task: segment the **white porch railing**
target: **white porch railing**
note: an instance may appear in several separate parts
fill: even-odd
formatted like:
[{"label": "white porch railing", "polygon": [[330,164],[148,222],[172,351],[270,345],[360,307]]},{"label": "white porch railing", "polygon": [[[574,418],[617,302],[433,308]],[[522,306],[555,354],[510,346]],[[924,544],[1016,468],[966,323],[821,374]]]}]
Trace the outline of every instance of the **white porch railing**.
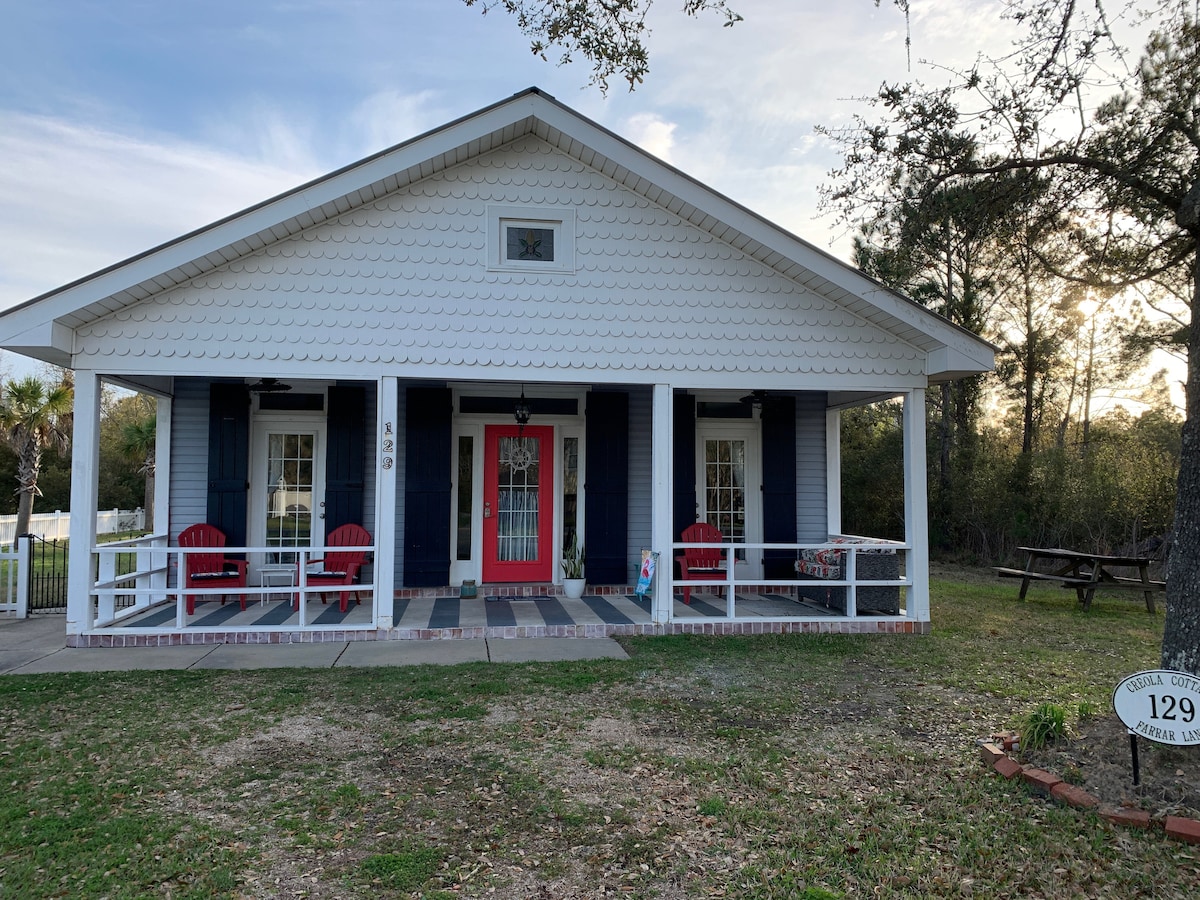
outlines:
[{"label": "white porch railing", "polygon": [[[698,588],[717,588],[724,597],[725,616],[704,616],[707,622],[744,620],[750,616],[756,621],[791,621],[812,616],[800,609],[772,614],[757,610],[749,616],[738,614],[737,588],[757,589],[752,593],[762,593],[769,588],[775,593],[794,595],[798,603],[804,598],[838,589],[844,592],[844,608],[836,613],[836,618],[856,618],[861,616],[858,602],[860,590],[883,588],[896,590],[896,612],[891,614],[870,610],[871,618],[878,619],[881,615],[902,618],[916,618],[916,606],[911,601],[913,582],[908,561],[911,545],[903,542],[854,536],[837,535],[826,542],[798,544],[746,542],[702,543],[676,543],[664,572],[672,596],[688,586],[694,599]],[[792,578],[755,579],[739,576],[737,556],[742,551],[777,551],[780,561],[786,556],[799,561],[804,551],[828,551],[841,554],[842,577],[833,578],[796,576]],[[675,579],[674,560],[686,548],[718,548],[734,555],[735,565],[722,564],[722,574],[706,578]],[[876,557],[882,554],[892,555],[896,561],[896,577],[859,576],[860,559],[868,555]],[[691,618],[672,613],[672,621],[687,621]]]},{"label": "white porch railing", "polygon": [[144,611],[164,599],[167,585],[167,534],[157,534],[100,545],[93,550],[93,568],[96,578],[92,593],[94,598],[93,615],[95,627],[111,625],[120,620]]},{"label": "white porch railing", "polygon": [[[307,561],[321,558],[336,548],[318,547],[287,548],[283,551],[298,561],[285,566],[269,564],[249,571],[247,587],[216,587],[186,588],[181,586],[185,555],[221,553],[230,556],[279,555],[280,547],[186,548],[168,545],[167,535],[154,535],[95,546],[92,553],[96,579],[91,591],[94,618],[92,627],[109,627],[162,604],[173,603],[177,611],[173,624],[161,626],[171,630],[189,627],[185,604],[188,597],[231,597],[235,603],[240,595],[257,600],[284,597],[275,601],[293,604],[295,595],[342,592],[343,586],[326,584],[308,585]],[[339,630],[374,627],[375,616],[365,625],[338,624],[317,626],[309,620],[308,603],[300,603],[295,617],[278,626],[232,626],[224,623],[211,629],[221,631],[252,630],[293,630],[297,628],[335,628]],[[348,591],[374,596],[374,583],[360,578],[359,582],[344,586]],[[128,572],[118,572],[118,560],[132,555],[136,562]],[[284,585],[268,576],[286,570],[296,574]],[[374,546],[349,548],[369,554],[374,554]],[[373,571],[369,565],[364,570]]]},{"label": "white porch railing", "polygon": [[[798,620],[917,619],[922,605],[913,602],[913,575],[910,565],[911,544],[878,539],[838,536],[821,543],[770,543],[760,542],[673,544],[671,559],[659,563],[659,587],[673,596],[685,586],[691,588],[692,602],[719,589],[724,615],[713,615],[711,608],[693,618],[672,603],[670,621],[793,622]],[[341,593],[342,585],[308,585],[307,561],[327,555],[330,547],[287,548],[286,552],[300,563],[252,566],[246,587],[204,587],[188,589],[180,586],[185,557],[190,553],[213,553],[213,548],[170,547],[164,534],[96,546],[92,551],[95,579],[91,592],[92,628],[117,626],[153,607],[174,606],[174,617],[140,633],[197,629],[194,616],[186,616],[186,598],[192,596],[238,598],[286,603],[292,608],[296,595]],[[733,556],[773,551],[775,560],[789,567],[807,551],[832,551],[839,554],[840,577],[803,577],[749,578],[743,565],[725,566],[719,575],[685,580],[674,579],[673,563],[686,547],[718,548]],[[299,629],[372,629],[378,617],[373,577],[343,587],[371,596],[372,614],[367,622],[317,625],[307,603],[300,603],[279,626],[215,624],[205,631],[291,631]],[[253,559],[272,558],[280,547],[222,547],[223,554]],[[879,595],[881,589],[888,596],[887,610],[876,603],[863,607],[864,590]],[[862,570],[866,559],[895,561],[884,566],[888,574],[881,577],[878,562]],[[357,548],[373,555],[375,546]]]}]

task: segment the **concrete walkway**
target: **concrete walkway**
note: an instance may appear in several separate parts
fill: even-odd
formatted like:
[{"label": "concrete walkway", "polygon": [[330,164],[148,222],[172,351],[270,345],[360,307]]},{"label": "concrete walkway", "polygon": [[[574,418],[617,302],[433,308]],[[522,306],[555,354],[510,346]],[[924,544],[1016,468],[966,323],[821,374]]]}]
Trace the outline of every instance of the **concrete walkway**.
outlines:
[{"label": "concrete walkway", "polygon": [[0,674],[20,675],[59,672],[195,669],[326,668],[349,666],[405,666],[429,664],[451,665],[470,662],[517,662],[628,658],[621,645],[609,638],[540,638],[422,641],[367,641],[296,644],[216,644],[145,648],[65,648],[65,618],[61,615],[36,615],[24,620],[0,616]]}]

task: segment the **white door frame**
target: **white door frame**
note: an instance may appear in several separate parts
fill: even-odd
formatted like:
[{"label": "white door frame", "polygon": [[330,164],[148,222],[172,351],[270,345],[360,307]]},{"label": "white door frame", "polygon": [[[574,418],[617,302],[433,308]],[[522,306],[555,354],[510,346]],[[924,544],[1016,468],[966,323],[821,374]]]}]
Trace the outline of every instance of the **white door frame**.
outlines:
[{"label": "white door frame", "polygon": [[[267,494],[267,463],[268,433],[309,433],[314,435],[313,462],[313,504],[310,542],[313,547],[323,547],[324,534],[325,472],[327,440],[327,420],[324,412],[307,414],[301,412],[257,412],[252,419],[250,450],[251,455],[248,534],[249,546],[266,547],[267,508],[262,500]],[[250,554],[250,567],[252,575],[260,571],[265,564],[265,553]]]},{"label": "white door frame", "polygon": [[[450,584],[456,586],[469,579],[482,583],[483,533],[483,482],[485,425],[512,425],[512,418],[495,415],[455,413],[452,425],[452,471],[450,530]],[[553,426],[554,518],[553,564],[552,580],[556,585],[562,582],[561,557],[562,553],[564,469],[563,449],[565,439],[574,438],[578,440],[578,497],[576,530],[582,547],[584,543],[584,474],[586,470],[585,427],[583,416],[540,415],[533,418],[529,424]],[[460,475],[458,461],[460,437],[472,437],[471,547],[468,559],[459,559],[457,517]],[[539,395],[578,397],[580,411],[584,408],[586,393],[542,385],[536,390]],[[499,393],[493,388],[455,392],[455,409],[460,394],[471,393],[488,394]]]},{"label": "white door frame", "polygon": [[[697,521],[707,521],[707,477],[705,454],[707,440],[745,440],[745,541],[749,543],[763,542],[761,435],[760,421],[756,419],[721,420],[717,419],[696,419],[696,477]],[[762,578],[762,550],[750,549],[745,552],[745,561],[739,559],[737,567],[739,577],[753,580]]]}]

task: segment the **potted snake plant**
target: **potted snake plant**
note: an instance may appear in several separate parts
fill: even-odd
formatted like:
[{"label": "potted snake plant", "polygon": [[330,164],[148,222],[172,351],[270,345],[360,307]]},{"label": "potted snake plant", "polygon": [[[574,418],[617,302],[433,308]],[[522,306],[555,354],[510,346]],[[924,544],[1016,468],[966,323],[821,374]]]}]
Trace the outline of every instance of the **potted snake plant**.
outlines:
[{"label": "potted snake plant", "polygon": [[579,599],[584,593],[586,582],[584,574],[585,556],[584,548],[579,545],[577,535],[569,547],[564,550],[562,563],[564,575],[563,587],[565,596],[570,599]]}]

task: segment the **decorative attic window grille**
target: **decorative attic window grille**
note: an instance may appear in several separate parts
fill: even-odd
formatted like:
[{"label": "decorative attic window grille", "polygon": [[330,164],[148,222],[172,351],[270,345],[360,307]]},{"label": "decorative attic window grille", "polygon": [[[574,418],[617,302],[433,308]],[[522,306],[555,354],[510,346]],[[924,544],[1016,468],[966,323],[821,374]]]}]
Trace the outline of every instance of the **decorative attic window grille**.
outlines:
[{"label": "decorative attic window grille", "polygon": [[574,214],[573,210],[533,208],[489,207],[489,232],[491,236],[490,269],[505,271],[574,273]]},{"label": "decorative attic window grille", "polygon": [[555,259],[554,250],[555,227],[536,227],[531,224],[514,224],[506,221],[504,226],[506,235],[505,262],[542,262],[553,263]]}]

